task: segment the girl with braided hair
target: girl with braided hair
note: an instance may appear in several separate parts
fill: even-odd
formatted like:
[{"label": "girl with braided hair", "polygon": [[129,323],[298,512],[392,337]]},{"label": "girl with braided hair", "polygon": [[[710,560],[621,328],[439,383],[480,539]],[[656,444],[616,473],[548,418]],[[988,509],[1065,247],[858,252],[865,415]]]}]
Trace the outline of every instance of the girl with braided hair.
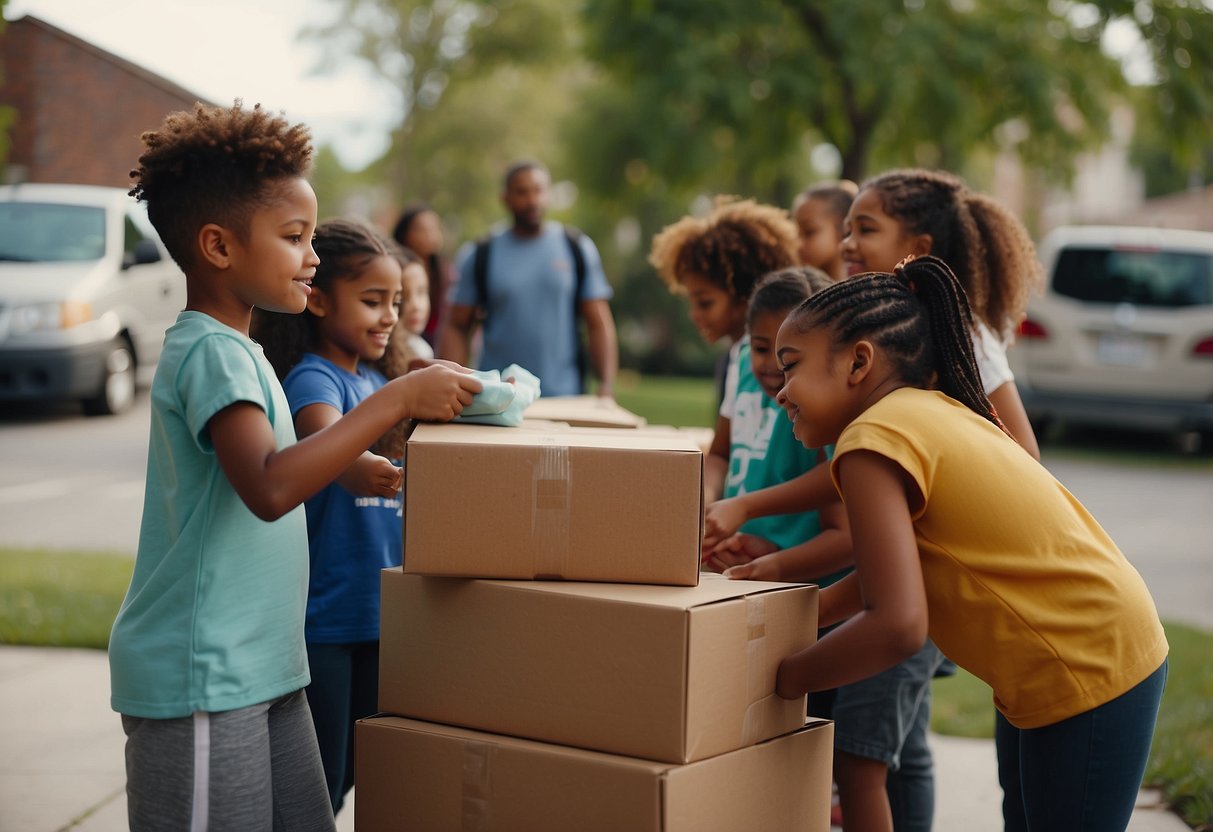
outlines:
[{"label": "girl with braided hair", "polygon": [[778,398],[793,421],[795,435],[807,448],[835,444],[830,471],[849,518],[856,571],[821,593],[820,624],[846,621],[813,645],[783,660],[775,689],[786,698],[850,683],[891,666],[917,651],[929,635],[953,660],[992,686],[996,708],[1004,818],[1007,830],[1125,830],[1146,763],[1165,678],[1168,647],[1153,601],[1141,577],[1084,507],[1010,437],[982,387],[970,336],[972,317],[964,287],[943,261],[927,255],[887,273],[862,274],[808,298],[783,324],[775,342],[786,380]]},{"label": "girl with braided hair", "polygon": [[1012,213],[993,199],[969,190],[959,178],[942,171],[903,169],[886,172],[863,183],[847,215],[841,253],[848,275],[874,271],[889,271],[906,255],[932,254],[944,260],[953,269],[967,295],[974,317],[972,332],[976,358],[984,390],[1013,437],[1038,460],[1039,447],[1013,379],[1006,354],[1009,341],[1025,314],[1029,297],[1043,282],[1043,272],[1027,230]]},{"label": "girl with braided hair", "polygon": [[[870,271],[891,271],[905,256],[933,254],[953,266],[973,310],[972,338],[983,389],[1013,438],[1038,460],[1039,447],[1013,379],[1006,355],[1008,339],[1024,317],[1029,296],[1043,281],[1043,272],[1026,229],[1007,209],[988,197],[969,191],[957,177],[941,171],[906,169],[887,172],[863,182],[846,215],[840,249],[847,276]],[[710,505],[705,516],[705,552],[735,533],[743,523],[754,518],[820,507],[835,497],[824,468],[777,488]]]}]

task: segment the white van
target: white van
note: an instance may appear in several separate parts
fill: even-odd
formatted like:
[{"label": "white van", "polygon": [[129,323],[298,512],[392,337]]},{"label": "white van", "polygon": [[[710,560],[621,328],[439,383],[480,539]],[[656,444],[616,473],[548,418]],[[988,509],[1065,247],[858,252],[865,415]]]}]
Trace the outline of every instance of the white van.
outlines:
[{"label": "white van", "polygon": [[1061,227],[1047,236],[1038,248],[1048,277],[1044,295],[1033,300],[1009,355],[1026,411],[1039,432],[1053,421],[1169,432],[1181,437],[1199,434],[1206,449],[1213,447],[1213,233],[1157,228],[1101,226]]},{"label": "white van", "polygon": [[145,208],[120,188],[46,184],[0,186],[0,401],[79,399],[88,415],[121,413],[132,405],[137,384],[148,384],[159,356],[165,332],[185,304],[185,277],[170,257],[147,218]]}]

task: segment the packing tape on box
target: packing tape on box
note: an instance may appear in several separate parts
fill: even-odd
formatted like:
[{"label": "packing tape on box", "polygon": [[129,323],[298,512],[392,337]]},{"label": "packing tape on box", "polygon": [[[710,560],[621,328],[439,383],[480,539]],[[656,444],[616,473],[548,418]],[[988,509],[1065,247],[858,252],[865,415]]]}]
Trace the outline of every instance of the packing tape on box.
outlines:
[{"label": "packing tape on box", "polygon": [[742,741],[744,745],[752,745],[769,735],[766,730],[766,724],[770,710],[766,703],[774,694],[771,682],[768,677],[768,654],[767,647],[765,597],[759,596],[745,596],[747,627],[747,698],[750,703],[745,712],[742,724]]},{"label": "packing tape on box", "polygon": [[490,832],[493,828],[490,754],[493,746],[487,743],[469,741],[464,745],[462,795],[462,832]]},{"label": "packing tape on box", "polygon": [[555,442],[553,437],[543,437],[543,443],[538,446],[539,457],[534,469],[532,485],[532,538],[535,542],[533,570],[536,578],[563,577],[567,572],[570,534],[571,484],[568,447]]}]

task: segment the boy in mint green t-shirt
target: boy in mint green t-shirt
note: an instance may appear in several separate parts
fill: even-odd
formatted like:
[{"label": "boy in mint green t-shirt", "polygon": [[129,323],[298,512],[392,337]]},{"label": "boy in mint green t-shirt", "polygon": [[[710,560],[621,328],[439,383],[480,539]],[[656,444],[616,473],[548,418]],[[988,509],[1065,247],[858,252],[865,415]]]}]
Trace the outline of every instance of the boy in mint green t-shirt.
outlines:
[{"label": "boy in mint green t-shirt", "polygon": [[302,502],[354,464],[380,466],[395,478],[384,488],[395,494],[401,471],[364,451],[402,418],[451,419],[482,386],[475,378],[450,367],[434,366],[395,379],[332,426],[297,444],[289,408],[275,373],[248,332],[253,306],[298,314],[304,308],[318,259],[311,245],[318,207],[306,177],[312,150],[307,128],[236,103],[231,109],[197,105],[192,112],[171,113],[159,130],[146,133],[132,195],[147,203],[150,220],[187,277],[187,307],[168,331],[152,388],[151,432],[143,519],[132,581],[113,627],[109,648],[113,705],[125,729],[129,826],[134,831],[190,828],[332,830],[334,820],[303,688],[309,680],[302,630],[307,588],[308,551]]}]

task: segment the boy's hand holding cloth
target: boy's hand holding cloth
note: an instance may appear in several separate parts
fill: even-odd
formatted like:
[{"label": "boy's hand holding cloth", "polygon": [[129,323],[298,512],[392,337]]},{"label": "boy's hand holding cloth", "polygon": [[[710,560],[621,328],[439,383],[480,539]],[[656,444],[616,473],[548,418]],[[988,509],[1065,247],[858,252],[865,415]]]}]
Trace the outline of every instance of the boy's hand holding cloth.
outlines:
[{"label": "boy's hand holding cloth", "polygon": [[472,375],[482,381],[483,389],[473,397],[472,401],[455,420],[459,422],[517,427],[522,424],[524,411],[540,396],[540,379],[517,364],[511,364],[502,371],[472,371]]}]

